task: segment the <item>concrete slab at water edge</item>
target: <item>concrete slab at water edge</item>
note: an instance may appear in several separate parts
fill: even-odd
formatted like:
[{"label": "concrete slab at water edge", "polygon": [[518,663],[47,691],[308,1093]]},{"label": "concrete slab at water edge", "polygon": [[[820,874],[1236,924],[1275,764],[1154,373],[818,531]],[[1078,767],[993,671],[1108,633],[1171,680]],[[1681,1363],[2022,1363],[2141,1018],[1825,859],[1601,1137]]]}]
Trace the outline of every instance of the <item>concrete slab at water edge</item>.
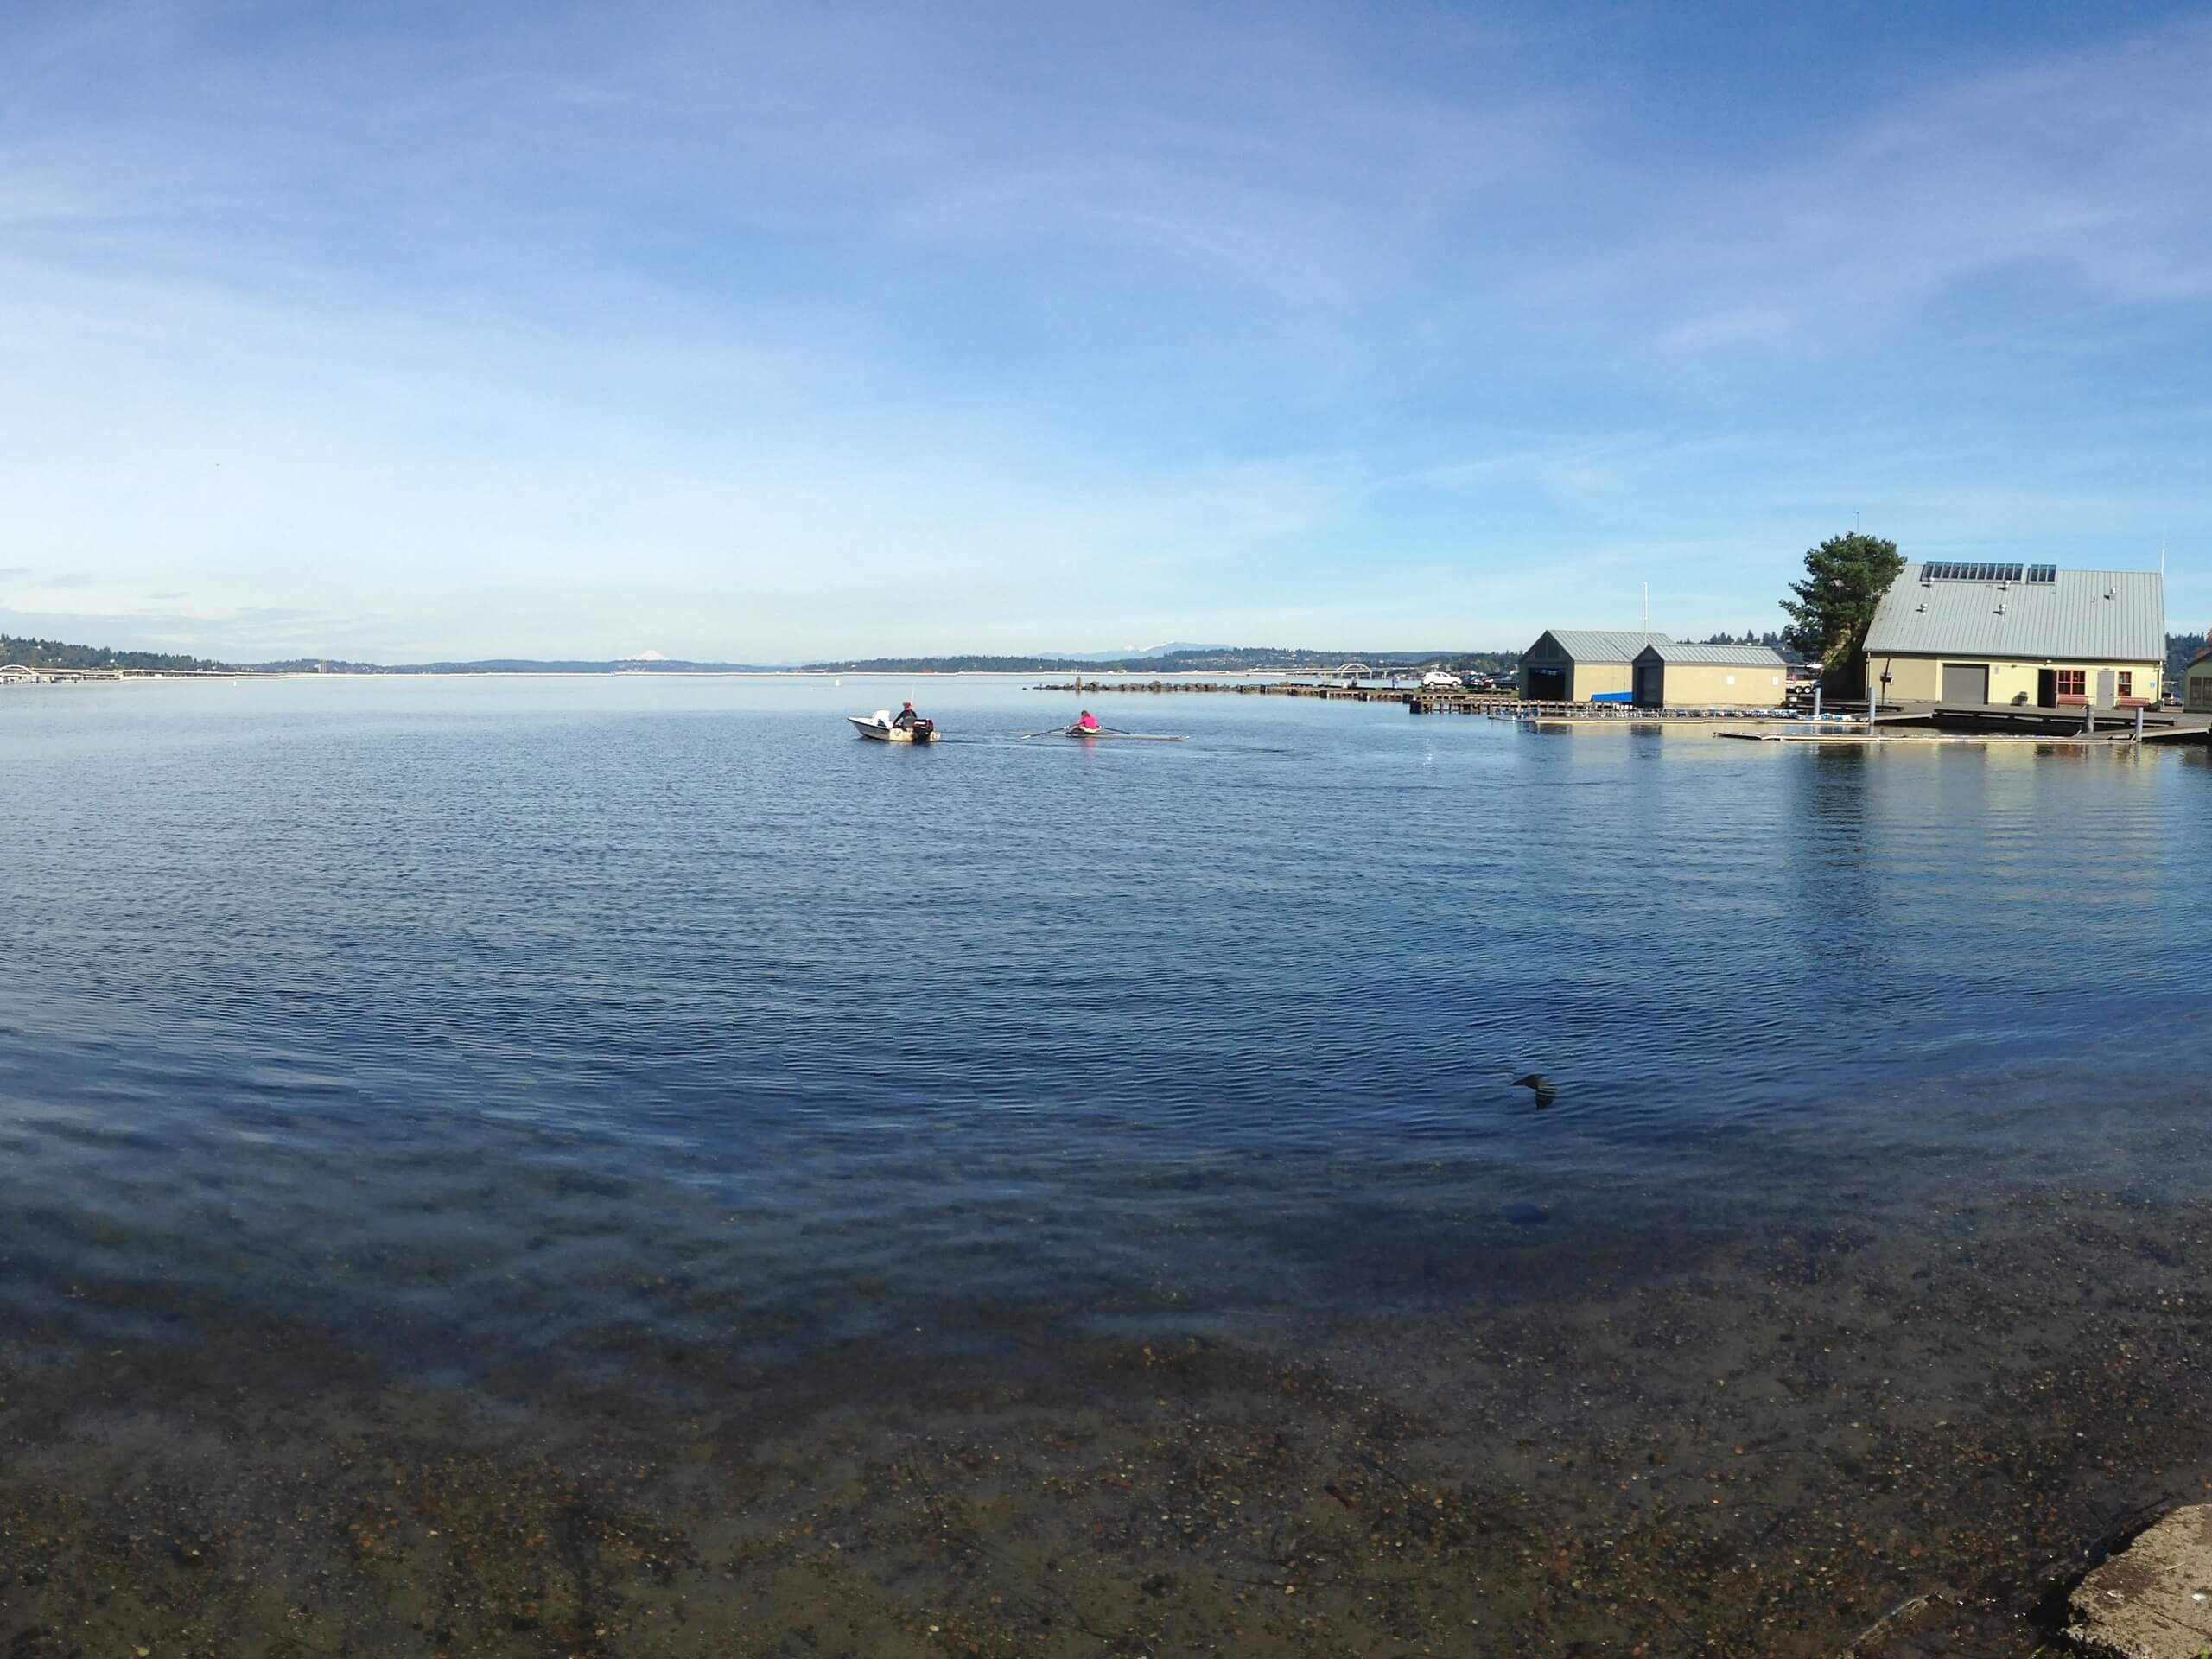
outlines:
[{"label": "concrete slab at water edge", "polygon": [[2070,1599],[2075,1622],[2068,1632],[2084,1651],[2104,1659],[2196,1659],[2212,1646],[2212,1503],[2177,1510],[2144,1533],[2125,1551],[2091,1573]]}]

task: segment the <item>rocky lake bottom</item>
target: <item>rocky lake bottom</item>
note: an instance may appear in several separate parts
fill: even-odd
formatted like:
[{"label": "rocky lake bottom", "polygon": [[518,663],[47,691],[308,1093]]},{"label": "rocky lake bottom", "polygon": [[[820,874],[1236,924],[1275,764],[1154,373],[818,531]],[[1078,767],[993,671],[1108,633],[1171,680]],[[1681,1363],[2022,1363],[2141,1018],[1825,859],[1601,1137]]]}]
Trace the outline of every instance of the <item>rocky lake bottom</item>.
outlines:
[{"label": "rocky lake bottom", "polygon": [[1451,1222],[1378,1214],[1307,1249],[1368,1283],[1376,1312],[1274,1307],[1237,1332],[1190,1318],[1191,1281],[1122,1287],[1111,1309],[1039,1301],[904,1310],[958,1327],[960,1358],[928,1334],[832,1344],[798,1364],[747,1365],[748,1313],[701,1283],[680,1294],[714,1340],[606,1338],[620,1363],[590,1382],[483,1361],[466,1387],[400,1380],[369,1340],[220,1305],[183,1310],[192,1340],[92,1342],[86,1333],[160,1287],[99,1282],[57,1287],[85,1315],[13,1327],[0,1361],[0,1642],[13,1659],[147,1649],[158,1654],[1327,1655],[1669,1653],[1831,1656],[1914,1596],[1946,1594],[1945,1621],[1862,1652],[2031,1655],[2045,1637],[2051,1592],[2133,1524],[2212,1490],[2202,1262],[2212,1242],[2212,1201],[2114,1180],[2112,1168],[1984,1170],[1960,1159],[1945,1199],[1897,1202],[1880,1177],[1808,1191],[1753,1236],[1719,1205],[1709,1227],[1562,1228],[1537,1213]]}]

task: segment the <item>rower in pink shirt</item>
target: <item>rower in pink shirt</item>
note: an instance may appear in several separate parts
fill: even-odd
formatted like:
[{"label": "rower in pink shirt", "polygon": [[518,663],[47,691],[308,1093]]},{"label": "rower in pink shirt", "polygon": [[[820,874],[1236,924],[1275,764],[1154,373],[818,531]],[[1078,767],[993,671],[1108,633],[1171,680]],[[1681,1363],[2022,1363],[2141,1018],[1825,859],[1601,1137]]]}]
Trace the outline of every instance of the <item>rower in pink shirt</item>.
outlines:
[{"label": "rower in pink shirt", "polygon": [[1102,728],[1096,716],[1087,709],[1081,712],[1077,728],[1083,733],[1096,733]]}]

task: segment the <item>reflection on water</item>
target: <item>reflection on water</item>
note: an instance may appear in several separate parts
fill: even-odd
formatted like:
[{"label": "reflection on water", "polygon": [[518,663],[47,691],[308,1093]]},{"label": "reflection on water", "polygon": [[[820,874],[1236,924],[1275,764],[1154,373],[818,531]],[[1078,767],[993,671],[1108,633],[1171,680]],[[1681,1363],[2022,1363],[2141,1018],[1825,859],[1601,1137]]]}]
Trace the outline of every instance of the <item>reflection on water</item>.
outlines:
[{"label": "reflection on water", "polygon": [[[933,681],[922,704],[952,741],[918,753],[853,741],[840,716],[909,693],[886,682],[623,681],[142,685],[0,695],[12,853],[0,875],[16,972],[0,982],[0,1351],[45,1366],[105,1352],[283,1353],[305,1376],[298,1332],[363,1358],[379,1385],[519,1402],[613,1386],[634,1410],[725,1411],[727,1390],[847,1424],[889,1421],[912,1387],[1033,1389],[1080,1418],[1129,1364],[1184,1351],[1300,1356],[1300,1410],[1349,1433],[1363,1389],[1499,1458],[1513,1365],[1613,1369],[1561,1446],[1627,1446],[1712,1368],[1766,1353],[1783,1433],[1807,1434],[1866,1379],[1782,1364],[1791,1320],[1861,1328],[1829,1273],[1925,1300],[1929,1250],[1973,1275],[1977,1306],[2047,1291],[2012,1220],[2065,1216],[2054,1181],[2158,1212],[2162,1239],[2196,1197],[2196,1033],[2158,1014],[2196,938],[2184,893],[2208,848],[2202,756],[1954,746],[1751,745],[1685,731],[1543,731],[1251,696],[1133,697],[1128,727],[1190,733],[1187,745],[1017,743],[1066,709],[1007,683]],[[1948,1349],[1961,1411],[2005,1338]],[[1535,1071],[1559,1085],[1541,1114],[1509,1080]],[[1857,1601],[1828,1595],[1807,1631],[1849,1624]],[[1967,1193],[2011,1192],[1997,1233]],[[1217,1357],[1191,1389],[1230,1388]]]}]

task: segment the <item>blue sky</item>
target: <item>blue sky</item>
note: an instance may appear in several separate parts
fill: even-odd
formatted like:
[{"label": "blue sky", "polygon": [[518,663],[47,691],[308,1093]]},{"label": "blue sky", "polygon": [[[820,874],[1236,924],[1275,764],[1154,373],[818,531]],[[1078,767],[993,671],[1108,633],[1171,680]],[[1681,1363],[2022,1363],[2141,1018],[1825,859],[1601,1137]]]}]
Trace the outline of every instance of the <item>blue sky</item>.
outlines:
[{"label": "blue sky", "polygon": [[770,661],[883,651],[1106,649],[1173,639],[1348,646],[1520,646],[1546,626],[1634,625],[1649,582],[1654,624],[1685,632],[1767,626],[1806,546],[1859,520],[1915,555],[2152,567],[2170,537],[2170,626],[2212,625],[2212,11],[2154,6],[1616,6],[485,4],[17,0],[0,10],[0,628],[235,657],[667,654]]}]

